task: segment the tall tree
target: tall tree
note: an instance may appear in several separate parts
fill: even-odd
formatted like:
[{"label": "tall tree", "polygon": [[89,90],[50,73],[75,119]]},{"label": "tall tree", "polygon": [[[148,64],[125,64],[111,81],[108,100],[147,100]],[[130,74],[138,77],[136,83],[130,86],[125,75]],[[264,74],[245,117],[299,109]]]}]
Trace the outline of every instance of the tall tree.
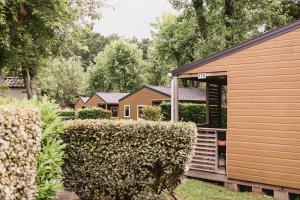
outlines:
[{"label": "tall tree", "polygon": [[95,64],[93,64],[89,70],[89,87],[91,91],[109,91],[128,92],[137,88],[143,83],[143,78],[142,73],[144,66],[142,58],[142,53],[136,44],[131,43],[123,40],[112,41],[108,46],[105,47],[104,51],[99,53],[95,60]]},{"label": "tall tree", "polygon": [[62,57],[58,58],[50,58],[42,61],[42,65],[45,66],[39,70],[38,89],[39,94],[42,96],[46,95],[47,96],[54,100],[62,106],[60,107],[72,106],[74,105],[79,96],[84,94],[86,86],[85,73],[82,68],[80,59],[78,57],[74,57],[66,59]]},{"label": "tall tree", "polygon": [[1,29],[0,34],[0,72],[6,65],[10,68],[18,69],[22,73],[25,83],[28,98],[32,98],[35,94],[36,90],[37,71],[39,60],[45,57],[53,55],[62,44],[64,42],[65,38],[78,29],[78,27],[82,27],[90,23],[89,19],[93,19],[97,17],[97,12],[95,12],[102,4],[103,0],[88,0],[84,1],[80,0],[21,0],[19,1],[9,0],[0,1],[0,25]]}]

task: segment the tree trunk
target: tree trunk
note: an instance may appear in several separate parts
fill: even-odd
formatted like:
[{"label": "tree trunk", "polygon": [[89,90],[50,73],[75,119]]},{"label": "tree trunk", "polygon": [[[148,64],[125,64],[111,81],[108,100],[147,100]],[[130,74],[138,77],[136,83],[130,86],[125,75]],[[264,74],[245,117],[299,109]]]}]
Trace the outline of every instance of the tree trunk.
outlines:
[{"label": "tree trunk", "polygon": [[208,27],[206,19],[204,15],[205,11],[204,4],[204,0],[192,0],[193,6],[194,7],[197,19],[198,25],[200,29],[201,34],[205,40],[207,39],[208,35]]},{"label": "tree trunk", "polygon": [[3,84],[4,80],[3,71],[4,65],[3,50],[0,50],[0,86]]},{"label": "tree trunk", "polygon": [[31,68],[29,73],[30,77],[30,86],[32,97],[35,96],[36,96],[37,90],[37,66],[36,68],[35,66]]},{"label": "tree trunk", "polygon": [[30,83],[30,76],[28,71],[29,70],[25,68],[25,70],[23,67],[22,72],[22,74],[24,82],[25,90],[26,88],[27,97],[28,99],[32,99],[33,97],[31,90]]}]

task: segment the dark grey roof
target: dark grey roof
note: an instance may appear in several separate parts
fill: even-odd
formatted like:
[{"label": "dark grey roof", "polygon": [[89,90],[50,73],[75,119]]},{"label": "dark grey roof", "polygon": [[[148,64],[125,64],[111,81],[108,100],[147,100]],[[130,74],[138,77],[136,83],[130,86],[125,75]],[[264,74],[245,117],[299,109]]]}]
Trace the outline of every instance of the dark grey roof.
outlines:
[{"label": "dark grey roof", "polygon": [[[194,88],[186,88],[180,87],[178,93],[179,91],[179,100],[188,101],[206,101],[206,92],[204,89]],[[160,93],[169,97],[171,97],[171,87],[157,86],[146,85],[129,94],[120,99],[121,100],[126,98],[134,94],[144,88],[147,88],[156,92]]]},{"label": "dark grey roof", "polygon": [[4,84],[11,88],[21,88],[25,87],[23,78],[19,77],[5,77],[4,80]]},{"label": "dark grey roof", "polygon": [[118,104],[120,99],[128,95],[130,93],[112,93],[100,92],[96,92],[96,96],[97,95],[107,103],[110,104]]},{"label": "dark grey roof", "polygon": [[234,46],[223,51],[221,51],[206,58],[192,62],[176,69],[172,71],[171,72],[173,76],[181,74],[187,71],[191,70],[209,63],[232,54],[253,46],[268,40],[279,36],[289,32],[297,29],[300,28],[300,20],[295,20],[297,21],[288,24],[272,31],[268,32],[265,33],[253,39],[248,40],[244,42]]},{"label": "dark grey roof", "polygon": [[[179,100],[192,101],[205,101],[206,99],[206,92],[204,89],[194,88],[186,88],[180,87],[178,90]],[[159,92],[171,97],[171,89],[170,87],[158,86],[152,86],[149,85],[145,86]]]},{"label": "dark grey roof", "polygon": [[85,104],[89,99],[89,97],[85,97],[81,96],[80,98]]}]

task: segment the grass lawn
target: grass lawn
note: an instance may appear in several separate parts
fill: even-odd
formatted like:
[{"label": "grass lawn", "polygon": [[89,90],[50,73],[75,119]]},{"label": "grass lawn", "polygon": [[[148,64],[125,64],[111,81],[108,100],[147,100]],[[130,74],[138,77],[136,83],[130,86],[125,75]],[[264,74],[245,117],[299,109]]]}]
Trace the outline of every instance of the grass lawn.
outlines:
[{"label": "grass lawn", "polygon": [[176,191],[179,197],[183,199],[184,200],[273,200],[273,198],[265,196],[246,193],[233,192],[228,190],[223,187],[217,186],[210,184],[204,183],[200,181],[191,179],[186,179],[177,189]]}]

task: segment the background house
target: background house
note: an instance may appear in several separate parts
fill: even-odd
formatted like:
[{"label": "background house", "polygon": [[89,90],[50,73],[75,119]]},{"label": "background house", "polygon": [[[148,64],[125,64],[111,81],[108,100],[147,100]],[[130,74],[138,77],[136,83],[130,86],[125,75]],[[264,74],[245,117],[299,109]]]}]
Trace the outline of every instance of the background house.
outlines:
[{"label": "background house", "polygon": [[5,77],[4,80],[4,85],[8,87],[8,90],[3,92],[5,93],[4,95],[10,98],[21,99],[26,99],[27,97],[27,95],[24,83],[23,78],[19,77]]},{"label": "background house", "polygon": [[84,108],[86,107],[86,103],[89,99],[89,97],[79,97],[79,98],[75,105],[75,109]]},{"label": "background house", "polygon": [[[146,85],[120,99],[119,108],[120,112],[119,113],[119,119],[131,119],[136,120],[139,118],[140,112],[143,106],[152,105],[158,105],[165,101],[170,101],[171,97],[171,87],[154,86]],[[205,102],[205,90],[196,88],[179,88],[179,98],[181,102],[188,102],[201,103]]]},{"label": "background house", "polygon": [[[300,20],[282,27],[201,60],[196,61],[172,71],[172,121],[178,121],[178,100],[180,100],[180,88],[178,88],[178,79],[206,82],[207,106],[207,127],[198,127],[198,139],[188,175],[194,177],[223,182],[230,188],[245,191],[256,191],[268,193],[281,200],[293,200],[300,196],[300,81]],[[221,98],[222,88],[227,85],[227,129],[220,129],[221,111]]]},{"label": "background house", "polygon": [[114,117],[118,117],[119,105],[119,100],[125,96],[129,94],[127,93],[109,93],[101,92],[97,92],[93,94],[86,103],[85,102],[86,107],[100,107],[112,111],[112,116]]}]

